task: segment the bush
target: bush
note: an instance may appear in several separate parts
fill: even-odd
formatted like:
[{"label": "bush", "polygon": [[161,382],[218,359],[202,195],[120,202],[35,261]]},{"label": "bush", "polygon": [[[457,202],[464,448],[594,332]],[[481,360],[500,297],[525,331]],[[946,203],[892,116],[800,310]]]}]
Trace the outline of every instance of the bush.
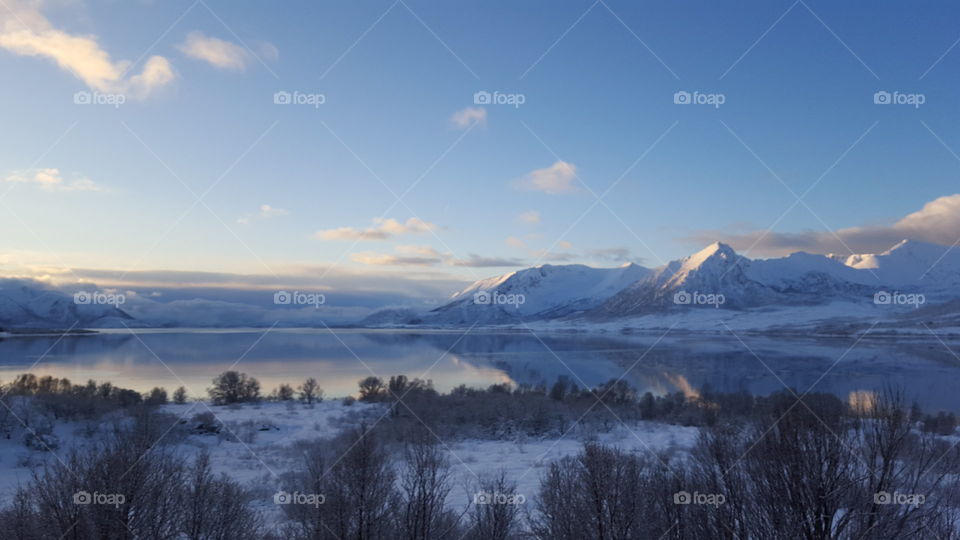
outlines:
[{"label": "bush", "polygon": [[144,398],[145,403],[149,405],[160,405],[168,403],[168,398],[167,393],[165,389],[160,387],[154,387]]},{"label": "bush", "polygon": [[316,379],[311,377],[303,381],[305,382],[298,387],[300,399],[308,405],[312,405],[315,401],[320,403],[323,399],[323,390],[320,388]]},{"label": "bush", "polygon": [[187,389],[183,386],[179,386],[175,391],[173,395],[173,399],[174,403],[179,404],[185,404],[187,400]]},{"label": "bush", "polygon": [[360,401],[369,402],[381,401],[386,396],[386,388],[382,379],[374,376],[371,376],[359,381],[358,383],[360,395]]},{"label": "bush", "polygon": [[257,401],[260,395],[260,385],[258,380],[236,371],[226,371],[213,379],[213,387],[208,390],[209,395],[214,404],[219,405]]},{"label": "bush", "polygon": [[281,384],[274,391],[272,396],[275,400],[280,401],[289,401],[294,399],[294,390],[290,385],[286,384]]}]

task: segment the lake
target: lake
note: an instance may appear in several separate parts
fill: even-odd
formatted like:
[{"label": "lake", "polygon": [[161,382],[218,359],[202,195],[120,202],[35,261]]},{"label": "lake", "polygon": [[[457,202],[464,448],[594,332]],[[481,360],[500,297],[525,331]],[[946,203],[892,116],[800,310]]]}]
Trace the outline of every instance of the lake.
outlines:
[{"label": "lake", "polygon": [[394,331],[327,329],[139,330],[134,332],[124,329],[88,335],[11,337],[0,340],[0,380],[6,382],[22,371],[66,377],[77,383],[91,378],[142,391],[161,385],[170,391],[183,384],[192,397],[203,396],[213,377],[226,369],[237,369],[259,379],[265,394],[281,383],[298,384],[307,377],[316,377],[329,397],[355,393],[358,379],[374,374],[385,378],[397,374],[430,379],[441,392],[459,385],[484,386],[494,383],[549,384],[562,374],[581,384],[594,386],[628,372],[624,379],[637,389],[658,394],[681,391],[691,394],[708,384],[716,391],[766,394],[789,386],[802,393],[814,385],[816,391],[831,392],[846,399],[857,392],[881,389],[886,385],[899,385],[925,409],[960,411],[960,363],[943,343],[873,339],[804,340],[791,338],[670,335],[615,335],[488,332]]}]

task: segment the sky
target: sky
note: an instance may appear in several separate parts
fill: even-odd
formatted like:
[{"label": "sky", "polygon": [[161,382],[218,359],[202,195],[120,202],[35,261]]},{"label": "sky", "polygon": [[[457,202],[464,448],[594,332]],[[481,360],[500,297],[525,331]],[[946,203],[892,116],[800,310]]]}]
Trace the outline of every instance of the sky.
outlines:
[{"label": "sky", "polygon": [[536,264],[660,265],[722,240],[750,257],[780,256],[798,250],[822,253],[877,252],[906,237],[950,246],[960,239],[960,93],[960,8],[937,2],[901,3],[797,1],[635,3],[614,1],[436,2],[413,0],[313,2],[140,1],[0,0],[0,223],[0,274],[52,280],[174,287],[274,287],[285,284],[361,292],[390,290],[423,296],[448,294],[470,281]]}]

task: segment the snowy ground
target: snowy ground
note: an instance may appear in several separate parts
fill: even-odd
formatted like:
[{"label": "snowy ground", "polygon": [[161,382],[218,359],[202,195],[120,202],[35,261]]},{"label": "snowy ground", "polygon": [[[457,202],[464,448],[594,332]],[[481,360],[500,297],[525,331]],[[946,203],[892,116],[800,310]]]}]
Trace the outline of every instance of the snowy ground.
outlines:
[{"label": "snowy ground", "polygon": [[[205,449],[209,452],[215,471],[224,473],[252,489],[256,495],[256,503],[268,517],[279,512],[271,499],[280,484],[278,477],[299,464],[299,457],[294,447],[297,442],[333,437],[341,431],[366,421],[368,425],[377,421],[385,410],[382,405],[357,403],[347,406],[337,400],[323,402],[310,407],[297,403],[266,403],[238,406],[212,406],[205,402],[164,405],[161,410],[174,416],[165,440],[176,444],[176,451],[188,459]],[[693,445],[698,429],[650,422],[640,422],[594,436],[573,431],[562,439],[486,440],[443,440],[452,468],[453,478],[449,504],[458,505],[469,502],[476,477],[504,472],[509,480],[518,484],[518,492],[530,500],[535,495],[546,464],[561,457],[577,453],[587,438],[614,445],[624,450],[645,454],[683,452]],[[61,444],[52,455],[24,447],[21,437],[0,440],[0,499],[6,504],[20,484],[27,484],[31,478],[31,466],[41,466],[46,459],[65,459],[70,447],[94,444],[98,429],[109,429],[110,419],[99,423],[75,422],[59,424],[54,431]],[[211,411],[227,428],[220,434],[189,434],[195,415]]]}]

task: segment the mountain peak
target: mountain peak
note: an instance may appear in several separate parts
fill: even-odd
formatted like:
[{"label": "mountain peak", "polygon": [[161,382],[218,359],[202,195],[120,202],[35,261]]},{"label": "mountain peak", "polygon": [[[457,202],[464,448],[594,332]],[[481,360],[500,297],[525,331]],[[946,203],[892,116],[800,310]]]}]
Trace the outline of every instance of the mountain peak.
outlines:
[{"label": "mountain peak", "polygon": [[688,264],[697,265],[701,264],[708,259],[717,256],[729,260],[733,260],[738,256],[734,249],[727,244],[720,242],[714,242],[696,253],[687,258]]}]

